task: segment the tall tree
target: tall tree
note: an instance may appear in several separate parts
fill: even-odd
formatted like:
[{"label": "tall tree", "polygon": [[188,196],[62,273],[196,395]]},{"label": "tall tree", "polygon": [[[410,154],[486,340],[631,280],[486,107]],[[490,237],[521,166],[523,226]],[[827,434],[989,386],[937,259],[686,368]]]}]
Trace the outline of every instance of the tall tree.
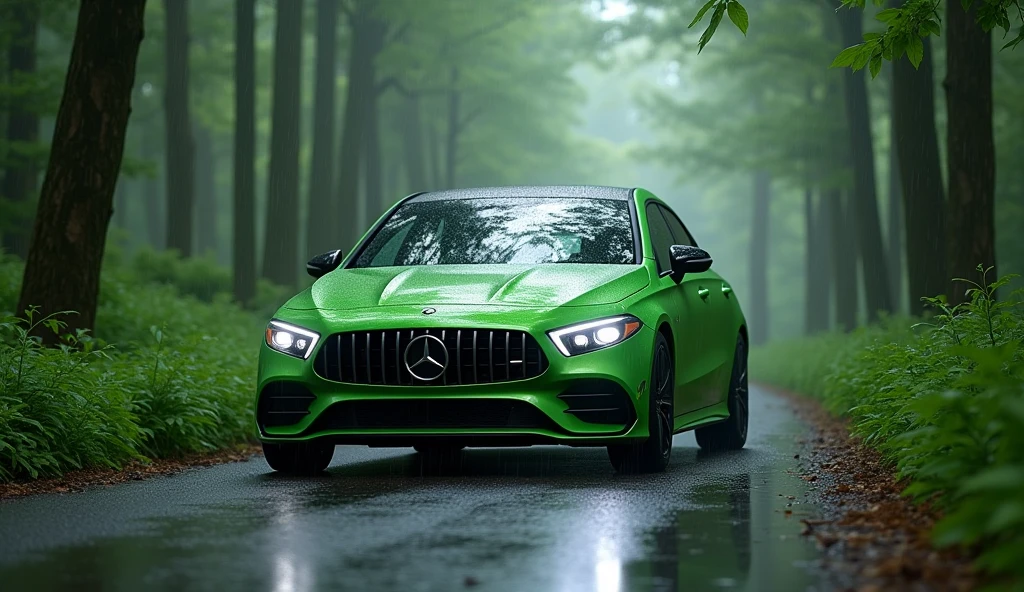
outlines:
[{"label": "tall tree", "polygon": [[235,39],[235,114],[234,147],[233,212],[232,218],[233,228],[232,261],[233,277],[233,292],[235,300],[243,304],[251,302],[256,293],[255,188],[255,173],[254,169],[255,145],[255,0],[236,0]]},{"label": "tall tree", "polygon": [[215,173],[217,165],[212,136],[209,129],[202,125],[196,125],[195,130],[197,162],[196,167],[196,203],[195,214],[196,250],[198,254],[203,255],[211,253],[216,257],[217,249],[217,217],[218,209]]},{"label": "tall tree", "polygon": [[[892,311],[887,262],[883,247],[878,209],[870,110],[866,87],[865,74],[844,69],[844,89],[846,113],[849,127],[849,138],[853,170],[853,193],[850,208],[856,224],[863,268],[863,276],[869,322],[877,320],[880,312]],[[841,38],[844,48],[861,42],[863,31],[863,11],[843,8],[837,11]]]},{"label": "tall tree", "polygon": [[306,256],[311,256],[337,248],[337,238],[333,233],[337,225],[337,201],[334,197],[334,156],[336,65],[337,48],[338,0],[317,0],[316,51],[313,140],[309,185],[309,203],[306,227]]},{"label": "tall tree", "polygon": [[890,140],[888,154],[887,226],[886,247],[889,269],[889,280],[893,310],[899,312],[902,308],[902,303],[904,294],[902,290],[903,280],[903,226],[902,189],[900,176],[898,152],[896,146],[898,141],[894,117],[894,96],[890,96]]},{"label": "tall tree", "polygon": [[403,135],[401,143],[403,152],[404,165],[410,192],[427,190],[426,171],[426,161],[424,152],[423,131],[423,125],[421,119],[421,108],[419,96],[411,95],[403,98],[403,116],[401,125]]},{"label": "tall tree", "polygon": [[[31,221],[31,202],[37,190],[37,164],[31,156],[31,146],[39,140],[39,118],[29,100],[21,99],[10,101],[6,133],[9,149],[8,161],[0,190],[0,195],[12,202],[11,212],[17,220],[8,222],[2,245],[5,250],[23,257],[27,255],[29,244],[29,235],[26,229]],[[8,5],[8,17],[12,26],[10,43],[7,55],[7,67],[11,86],[25,85],[36,72],[36,45],[40,11],[39,3],[33,0],[18,0]]]},{"label": "tall tree", "polygon": [[[974,2],[969,11],[964,11],[960,2],[948,2],[946,14],[947,71],[945,82],[947,113],[947,154],[949,181],[949,225],[947,238],[950,275],[955,278],[970,278],[978,282],[980,275],[975,271],[976,265],[995,266],[994,192],[995,188],[995,156],[992,113],[992,60],[991,35],[976,24],[979,2]],[[965,291],[963,285],[954,285],[949,292],[949,302],[956,303],[964,299]]]},{"label": "tall tree", "polygon": [[947,239],[945,231],[945,198],[935,124],[935,111],[930,40],[926,37],[923,41],[924,55],[919,67],[915,69],[908,59],[897,60],[893,65],[892,113],[893,129],[903,204],[903,219],[906,242],[909,313],[918,316],[924,311],[921,298],[945,293],[948,280],[945,253]]},{"label": "tall tree", "polygon": [[367,211],[366,203],[359,203],[360,172],[365,153],[367,126],[367,117],[377,112],[369,103],[377,99],[376,62],[378,55],[383,47],[386,25],[376,13],[377,5],[373,0],[354,0],[352,5],[341,5],[349,25],[351,42],[347,70],[348,76],[340,146],[340,160],[338,168],[338,190],[336,194],[338,200],[337,231],[331,234],[336,236],[340,246],[345,249],[351,248],[358,238],[364,224],[361,214]]},{"label": "tall tree", "polygon": [[188,17],[189,0],[164,0],[166,14],[165,55],[166,79],[165,84],[166,160],[167,247],[178,251],[181,256],[188,257],[192,252],[192,233],[194,198],[194,148],[189,106],[189,68],[188,64],[189,46]]},{"label": "tall tree", "polygon": [[[142,40],[145,0],[82,0],[61,103],[56,120],[48,167],[42,188],[18,306],[19,312],[35,305],[43,315],[70,310],[79,313],[66,319],[70,331],[94,328],[100,273],[115,187],[122,158],[139,46]],[[56,340],[52,333],[42,332],[40,337],[49,344]]]},{"label": "tall tree", "polygon": [[767,272],[768,264],[770,207],[771,193],[771,178],[766,171],[756,171],[753,175],[753,197],[754,201],[750,247],[750,290],[752,295],[749,326],[752,345],[762,344],[769,339],[769,306]]},{"label": "tall tree", "polygon": [[829,276],[829,260],[830,246],[827,242],[829,221],[827,209],[828,201],[820,197],[816,206],[812,188],[806,188],[804,199],[805,235],[805,331],[812,334],[829,329],[829,299],[831,280]]},{"label": "tall tree", "polygon": [[858,256],[861,250],[857,248],[858,232],[850,225],[850,214],[853,206],[840,190],[831,190],[825,198],[829,203],[832,262],[832,268],[834,276],[834,289],[836,317],[836,323],[843,331],[852,331],[857,325],[857,317],[859,298],[857,279]]},{"label": "tall tree", "polygon": [[274,53],[274,77],[267,201],[266,232],[264,242],[263,277],[281,285],[288,286],[297,284],[298,240],[298,209],[301,93],[303,0],[291,0],[278,3]]}]

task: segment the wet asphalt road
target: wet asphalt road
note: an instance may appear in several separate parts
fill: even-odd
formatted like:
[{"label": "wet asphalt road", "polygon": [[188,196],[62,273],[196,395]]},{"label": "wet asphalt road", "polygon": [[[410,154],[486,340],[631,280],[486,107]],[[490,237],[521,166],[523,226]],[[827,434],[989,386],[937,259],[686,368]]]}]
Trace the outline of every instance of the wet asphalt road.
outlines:
[{"label": "wet asphalt road", "polygon": [[661,475],[621,476],[614,474],[603,449],[556,447],[468,450],[457,474],[424,474],[412,449],[338,448],[328,475],[313,479],[285,479],[270,472],[261,458],[75,494],[38,496],[0,503],[0,590],[243,590],[285,592],[324,590],[495,590],[615,592],[629,590],[816,590],[815,547],[801,536],[799,518],[813,514],[794,457],[804,429],[782,401],[754,387],[751,397],[752,424],[746,451],[710,456],[699,454],[692,433],[676,436],[671,467]]}]

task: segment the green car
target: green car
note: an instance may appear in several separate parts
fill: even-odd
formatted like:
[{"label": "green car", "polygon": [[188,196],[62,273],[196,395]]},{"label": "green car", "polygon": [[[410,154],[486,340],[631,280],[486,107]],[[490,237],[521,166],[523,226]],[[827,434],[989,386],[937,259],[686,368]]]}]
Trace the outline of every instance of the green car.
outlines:
[{"label": "green car", "polygon": [[619,472],[659,472],[669,464],[673,434],[693,430],[702,449],[740,449],[746,441],[748,417],[746,323],[730,284],[711,269],[712,261],[665,202],[643,189],[583,186],[485,188],[418,193],[405,198],[383,215],[346,258],[338,250],[313,258],[306,267],[316,281],[281,307],[267,328],[260,357],[255,420],[268,464],[275,470],[295,474],[320,473],[330,464],[336,444],[415,448],[425,458],[449,458],[465,447],[552,444],[607,447],[612,464]]}]

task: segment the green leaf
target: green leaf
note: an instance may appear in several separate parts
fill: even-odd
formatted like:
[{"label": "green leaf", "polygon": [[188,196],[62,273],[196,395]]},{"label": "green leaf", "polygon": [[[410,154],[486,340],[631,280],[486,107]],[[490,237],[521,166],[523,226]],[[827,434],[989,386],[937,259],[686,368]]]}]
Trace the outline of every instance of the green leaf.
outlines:
[{"label": "green leaf", "polygon": [[876,20],[883,22],[888,22],[900,16],[901,12],[901,9],[894,8],[890,8],[880,11],[876,16]]},{"label": "green leaf", "polygon": [[1005,44],[1001,49],[1014,48],[1021,43],[1024,39],[1024,27],[1021,27],[1018,34],[1016,38]]},{"label": "green leaf", "polygon": [[923,43],[920,37],[914,36],[909,41],[907,48],[907,55],[915,69],[919,67],[923,59],[924,53]]},{"label": "green leaf", "polygon": [[881,70],[882,62],[882,58],[881,54],[877,54],[871,58],[869,67],[872,78],[875,78]]},{"label": "green leaf", "polygon": [[961,0],[961,4],[964,11],[969,11],[974,1],[975,0]]},{"label": "green leaf", "polygon": [[940,36],[941,31],[940,26],[938,22],[934,20],[926,20],[921,22],[920,27],[920,31],[923,36],[931,35]]},{"label": "green leaf", "polygon": [[748,14],[745,8],[738,2],[734,0],[729,2],[727,10],[730,19],[744,35],[746,35],[749,22]]},{"label": "green leaf", "polygon": [[709,0],[699,11],[687,28],[691,28],[700,21],[709,9],[715,4],[717,0]]},{"label": "green leaf", "polygon": [[725,3],[719,3],[716,7],[708,27],[702,35],[699,41],[698,53],[700,53],[705,46],[710,41],[722,19],[725,11]]},{"label": "green leaf", "polygon": [[862,50],[864,44],[859,44],[847,48],[840,53],[834,60],[829,68],[846,67],[851,66],[856,58]]}]

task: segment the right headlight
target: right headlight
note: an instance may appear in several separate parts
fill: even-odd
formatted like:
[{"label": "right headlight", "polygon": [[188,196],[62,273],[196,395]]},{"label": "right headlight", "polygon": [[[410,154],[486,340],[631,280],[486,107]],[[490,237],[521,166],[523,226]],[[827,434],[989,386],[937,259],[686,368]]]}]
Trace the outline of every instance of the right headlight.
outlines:
[{"label": "right headlight", "polygon": [[547,334],[562,354],[566,356],[571,356],[607,348],[622,342],[639,331],[643,323],[639,319],[631,315],[622,315],[573,325],[551,331]]}]

